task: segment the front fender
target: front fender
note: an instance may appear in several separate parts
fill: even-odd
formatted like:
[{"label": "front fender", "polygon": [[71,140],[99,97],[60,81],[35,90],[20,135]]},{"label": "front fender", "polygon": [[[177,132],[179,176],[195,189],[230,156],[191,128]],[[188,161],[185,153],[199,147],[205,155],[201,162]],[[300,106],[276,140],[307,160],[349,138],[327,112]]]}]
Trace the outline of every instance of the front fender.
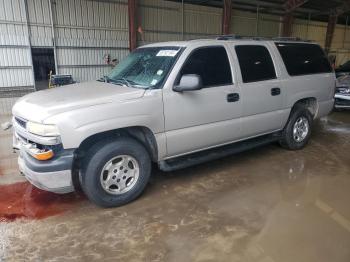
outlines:
[{"label": "front fender", "polygon": [[131,116],[105,120],[101,121],[98,121],[81,126],[75,129],[74,132],[75,136],[74,141],[69,141],[69,136],[61,138],[65,146],[66,145],[75,148],[79,146],[78,141],[82,142],[87,138],[96,134],[100,133],[129,127],[140,126],[146,127],[150,129],[154,134],[156,130],[152,129],[151,126],[147,126],[145,123],[152,125],[149,123],[150,115],[137,115],[135,116]]},{"label": "front fender", "polygon": [[139,126],[147,127],[155,134],[159,133],[164,131],[164,121],[163,108],[161,94],[161,90],[150,90],[148,94],[141,98],[121,103],[112,103],[96,106],[92,106],[77,110],[66,112],[47,119],[46,123],[53,123],[57,125],[60,133],[63,146],[65,149],[72,148],[76,148],[87,138],[93,135],[104,132],[128,127]]}]

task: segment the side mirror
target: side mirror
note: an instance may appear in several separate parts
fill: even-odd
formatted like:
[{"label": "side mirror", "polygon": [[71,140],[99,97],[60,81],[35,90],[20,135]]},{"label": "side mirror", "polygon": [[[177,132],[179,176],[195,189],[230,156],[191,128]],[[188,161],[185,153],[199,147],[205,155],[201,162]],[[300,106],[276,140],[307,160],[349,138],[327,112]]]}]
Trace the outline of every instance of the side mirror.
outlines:
[{"label": "side mirror", "polygon": [[188,75],[184,75],[181,77],[179,85],[173,87],[173,90],[177,92],[191,91],[200,90],[202,87],[202,80],[200,76],[195,74],[186,74]]}]

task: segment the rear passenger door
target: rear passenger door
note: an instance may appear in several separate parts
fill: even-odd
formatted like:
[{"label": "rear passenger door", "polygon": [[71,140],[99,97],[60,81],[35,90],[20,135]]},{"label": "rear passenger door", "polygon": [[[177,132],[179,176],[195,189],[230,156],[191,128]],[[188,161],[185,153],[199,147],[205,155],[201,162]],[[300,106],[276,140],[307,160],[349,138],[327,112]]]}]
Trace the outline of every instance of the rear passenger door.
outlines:
[{"label": "rear passenger door", "polygon": [[250,137],[274,131],[283,128],[283,121],[284,113],[283,111],[284,91],[278,78],[278,72],[271,52],[272,48],[266,44],[254,44],[249,43],[245,44],[239,44],[235,45],[235,51],[239,65],[241,78],[239,82],[241,92],[242,108],[242,128],[245,137]]}]

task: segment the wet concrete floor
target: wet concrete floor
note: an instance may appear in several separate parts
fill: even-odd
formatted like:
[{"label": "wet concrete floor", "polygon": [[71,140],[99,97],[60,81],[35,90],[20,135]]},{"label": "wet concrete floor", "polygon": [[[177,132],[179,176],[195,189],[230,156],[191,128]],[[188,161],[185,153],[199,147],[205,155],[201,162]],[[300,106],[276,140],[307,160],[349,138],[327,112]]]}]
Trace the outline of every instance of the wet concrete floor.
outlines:
[{"label": "wet concrete floor", "polygon": [[75,194],[60,196],[35,189],[17,174],[15,156],[10,149],[10,132],[0,133],[0,261],[210,261],[295,262],[350,261],[350,112],[343,111],[335,113],[315,123],[311,143],[301,151],[287,151],[273,144],[192,168],[170,173],[163,173],[156,170],[146,191],[138,200],[126,206],[113,209],[101,209],[88,202],[83,196]]}]

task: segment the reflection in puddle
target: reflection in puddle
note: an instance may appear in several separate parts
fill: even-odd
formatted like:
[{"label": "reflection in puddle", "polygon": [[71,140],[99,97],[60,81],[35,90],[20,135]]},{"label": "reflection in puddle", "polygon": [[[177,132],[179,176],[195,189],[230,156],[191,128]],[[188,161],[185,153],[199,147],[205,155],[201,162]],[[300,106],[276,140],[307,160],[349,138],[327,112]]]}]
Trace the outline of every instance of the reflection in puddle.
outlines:
[{"label": "reflection in puddle", "polygon": [[[288,172],[282,173],[280,174],[280,178],[279,180],[281,193],[283,200],[290,201],[295,200],[301,196],[304,192],[306,188],[307,184],[307,173],[305,167],[304,159],[300,158],[295,158],[287,161]],[[296,203],[297,207],[299,205]]]},{"label": "reflection in puddle", "polygon": [[326,117],[321,119],[320,119],[319,123],[323,126],[323,128],[327,131],[338,133],[349,134],[350,132],[350,125],[347,123],[340,120],[332,119]]},{"label": "reflection in puddle", "polygon": [[0,185],[0,222],[9,222],[18,218],[41,219],[62,213],[73,208],[78,203],[86,199],[80,194],[75,193],[60,195],[38,189],[27,182],[18,183],[7,185]]}]

